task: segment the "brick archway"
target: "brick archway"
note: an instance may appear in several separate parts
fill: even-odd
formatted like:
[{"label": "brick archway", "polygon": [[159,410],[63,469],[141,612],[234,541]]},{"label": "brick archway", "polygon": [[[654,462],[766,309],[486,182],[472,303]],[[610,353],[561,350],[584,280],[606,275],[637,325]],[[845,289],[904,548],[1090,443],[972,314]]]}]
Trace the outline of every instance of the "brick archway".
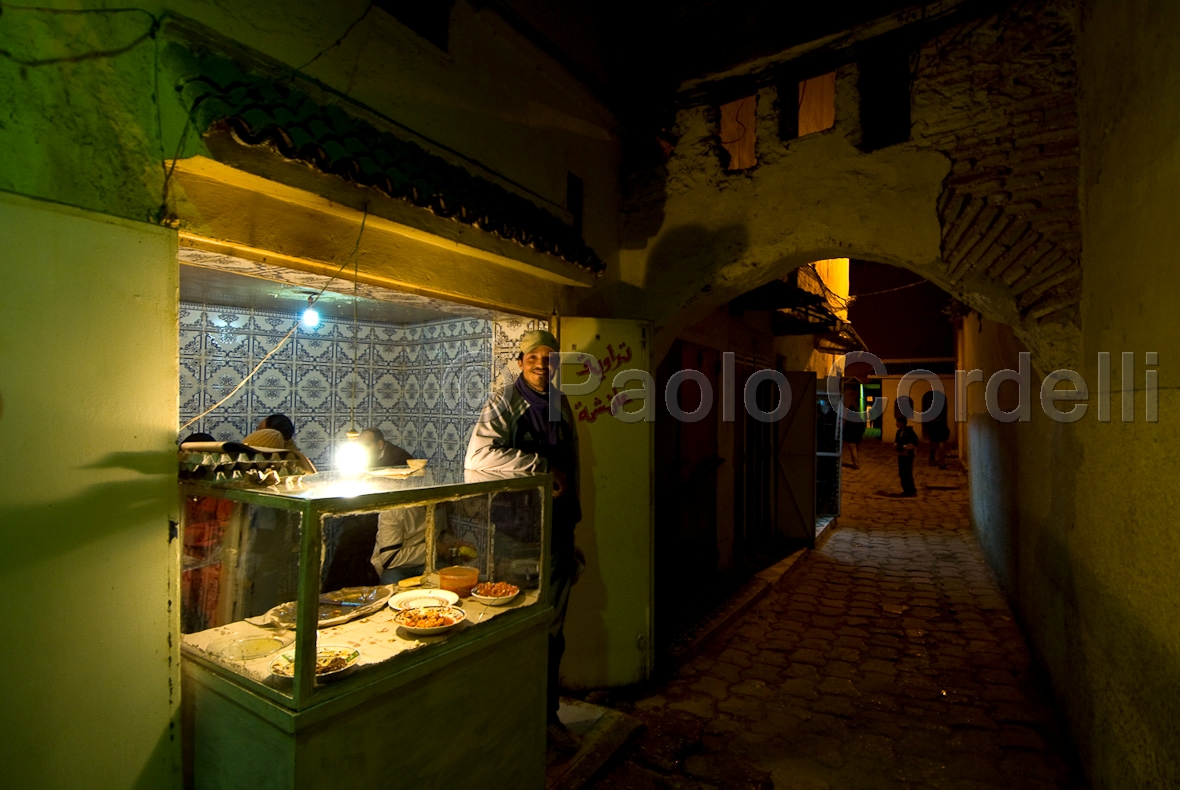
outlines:
[{"label": "brick archway", "polygon": [[779,139],[777,88],[750,80],[756,100],[756,166],[728,172],[719,153],[717,118],[713,107],[693,106],[677,113],[675,149],[662,167],[631,177],[625,208],[628,228],[620,263],[637,290],[617,285],[609,298],[617,314],[645,315],[657,322],[657,351],[668,346],[676,331],[737,296],[812,260],[836,257],[861,258],[903,267],[923,276],[985,316],[1011,326],[1043,371],[1075,365],[1080,344],[1081,243],[1077,194],[1079,168],[1075,46],[1071,4],[1064,2],[1033,9],[1013,7],[947,32],[921,45],[912,83],[910,140],[868,153],[860,148],[858,69],[853,63],[836,71],[835,126],[825,131],[785,141]]}]

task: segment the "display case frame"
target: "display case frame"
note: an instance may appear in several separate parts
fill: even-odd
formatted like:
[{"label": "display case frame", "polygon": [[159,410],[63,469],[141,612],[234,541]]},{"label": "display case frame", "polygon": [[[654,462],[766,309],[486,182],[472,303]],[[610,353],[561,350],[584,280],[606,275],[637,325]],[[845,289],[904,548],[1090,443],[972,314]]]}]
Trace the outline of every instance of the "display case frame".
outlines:
[{"label": "display case frame", "polygon": [[[290,693],[241,675],[196,650],[184,649],[182,655],[215,677],[294,712],[353,696],[361,689],[368,689],[366,696],[383,693],[382,688],[397,685],[383,682],[392,675],[429,664],[432,657],[494,631],[513,630],[513,621],[530,621],[548,607],[549,594],[552,476],[544,473],[507,473],[467,471],[462,477],[437,477],[429,468],[399,479],[347,477],[336,473],[320,473],[262,489],[239,482],[215,483],[183,481],[179,488],[181,498],[208,497],[301,514],[294,650],[295,661]],[[489,500],[497,493],[539,490],[541,515],[538,588],[535,603],[515,611],[496,612],[495,622],[481,623],[478,628],[464,628],[442,641],[366,668],[365,672],[317,685],[315,674],[324,518],[371,513],[396,507],[426,506],[427,546],[435,546],[435,505],[485,494]],[[434,571],[434,551],[427,551],[426,573]]]}]

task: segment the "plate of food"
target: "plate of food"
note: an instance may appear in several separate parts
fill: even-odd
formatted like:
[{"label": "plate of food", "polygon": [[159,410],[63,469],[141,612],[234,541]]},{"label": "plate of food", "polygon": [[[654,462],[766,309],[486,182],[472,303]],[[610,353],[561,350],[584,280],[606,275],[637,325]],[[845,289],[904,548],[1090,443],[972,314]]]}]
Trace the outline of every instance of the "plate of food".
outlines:
[{"label": "plate of food", "polygon": [[[318,602],[318,627],[322,628],[341,624],[380,611],[386,604],[393,591],[392,585],[346,588],[322,594]],[[292,601],[278,605],[257,618],[249,618],[248,622],[263,625],[292,629],[296,627],[297,603]]]},{"label": "plate of food", "polygon": [[459,607],[451,606],[433,606],[420,608],[403,610],[394,615],[394,621],[409,633],[417,635],[431,635],[441,633],[461,623],[466,617],[465,611]]},{"label": "plate of food", "polygon": [[[316,678],[327,677],[337,675],[354,666],[360,658],[360,652],[355,648],[347,646],[331,645],[317,646],[315,673]],[[270,670],[273,675],[284,678],[293,678],[295,670],[295,651],[280,654],[270,665]]]},{"label": "plate of food", "polygon": [[419,589],[400,592],[390,598],[388,605],[395,610],[400,611],[410,609],[453,606],[459,602],[459,596],[455,593],[447,590],[435,589]]},{"label": "plate of food", "polygon": [[289,646],[293,640],[293,636],[285,635],[260,634],[244,637],[234,637],[214,644],[210,647],[210,651],[226,659],[240,661],[247,661],[264,657],[274,653]]},{"label": "plate of food", "polygon": [[471,598],[485,605],[496,606],[504,605],[514,600],[521,590],[515,585],[503,581],[499,582],[484,582],[472,587]]}]

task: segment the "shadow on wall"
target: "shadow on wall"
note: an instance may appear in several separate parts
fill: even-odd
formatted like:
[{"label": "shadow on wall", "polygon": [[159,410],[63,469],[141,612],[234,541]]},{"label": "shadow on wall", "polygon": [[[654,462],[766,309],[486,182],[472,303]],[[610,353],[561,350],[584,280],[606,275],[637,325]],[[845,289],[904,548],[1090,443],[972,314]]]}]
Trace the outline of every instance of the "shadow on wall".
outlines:
[{"label": "shadow on wall", "polygon": [[742,261],[749,248],[749,231],[744,225],[729,225],[714,229],[694,223],[671,228],[662,234],[647,256],[642,286],[617,282],[594,289],[595,293],[578,305],[579,312],[584,315],[655,320],[657,333],[662,329],[661,320],[691,309],[696,301],[714,290],[714,281],[725,284],[717,275],[728,266]]},{"label": "shadow on wall", "polygon": [[1004,593],[1010,600],[1016,596],[1019,563],[1014,526],[1018,517],[1019,481],[1016,474],[1016,459],[1008,433],[1015,433],[1015,425],[999,423],[986,415],[974,415],[968,425],[968,445],[970,449],[970,500],[971,518],[977,538]]},{"label": "shadow on wall", "polygon": [[624,220],[621,242],[622,249],[644,250],[653,238],[658,235],[665,220],[665,206],[667,199],[668,170],[665,163],[629,173],[623,186],[625,201],[623,206]]},{"label": "shadow on wall", "polygon": [[[721,266],[740,261],[747,250],[749,239],[748,229],[743,225],[731,225],[713,229],[695,223],[671,228],[658,239],[648,258],[644,287],[658,299],[665,293],[684,289],[685,284],[707,277]],[[703,292],[712,291],[712,286],[706,285]]]},{"label": "shadow on wall", "polygon": [[[594,528],[597,516],[595,506],[597,500],[595,471],[599,468],[598,455],[589,437],[583,433],[579,438],[581,462],[579,496],[583,516],[575,531],[576,545],[585,555],[586,567],[570,594],[570,606],[590,616],[575,615],[578,644],[601,646],[594,655],[572,656],[568,648],[562,663],[563,669],[577,663],[577,668],[569,673],[571,677],[604,677],[610,673],[608,667],[594,665],[595,661],[608,661],[611,653],[608,633],[603,616],[608,607],[609,592],[602,573],[598,536]],[[566,635],[568,644],[571,618],[567,615]],[[563,686],[567,682],[563,674]]]},{"label": "shadow on wall", "polygon": [[[178,753],[175,705],[179,691],[163,669],[170,657],[167,611],[169,525],[164,515],[176,510],[176,456],[174,452],[119,453],[82,468],[129,469],[142,473],[129,479],[97,483],[50,501],[0,506],[0,524],[8,526],[9,546],[0,556],[0,576],[10,600],[52,601],[68,588],[80,593],[69,597],[70,626],[48,626],[38,618],[24,618],[24,625],[6,628],[6,644],[15,654],[36,655],[40,672],[9,689],[5,697],[6,709],[26,712],[19,726],[1,726],[5,755],[23,755],[13,768],[28,786],[94,786],[94,776],[121,777],[136,789],[178,786],[176,776]],[[79,645],[90,646],[83,668],[69,666]],[[62,466],[63,481],[83,476],[77,467]],[[52,709],[69,709],[69,716],[53,716]],[[133,710],[134,716],[119,718],[119,709]]]},{"label": "shadow on wall", "polygon": [[[142,474],[142,478],[118,482],[106,482],[85,488],[73,496],[47,503],[0,507],[0,524],[23,525],[19,541],[12,550],[0,554],[0,576],[60,559],[63,553],[76,551],[108,537],[119,528],[142,530],[142,513],[155,514],[163,498],[168,500],[168,512],[175,512],[177,460],[175,452],[114,453],[86,466],[62,469],[64,474],[80,469],[125,469]],[[73,525],[73,529],[48,528],[48,524]],[[158,535],[164,539],[166,524],[158,524]],[[101,528],[103,524],[113,526],[108,531]]]},{"label": "shadow on wall", "polygon": [[[1075,747],[1096,784],[1125,787],[1174,786],[1180,782],[1180,655],[1147,625],[1142,614],[1119,591],[1092,571],[1074,541],[1082,540],[1075,532],[1078,471],[1083,451],[1075,425],[998,423],[986,415],[974,416],[969,425],[972,525],[1033,649],[1038,663],[1049,670],[1055,700],[1066,715]],[[1021,448],[1040,447],[1055,461],[1042,468],[1041,457]]]}]

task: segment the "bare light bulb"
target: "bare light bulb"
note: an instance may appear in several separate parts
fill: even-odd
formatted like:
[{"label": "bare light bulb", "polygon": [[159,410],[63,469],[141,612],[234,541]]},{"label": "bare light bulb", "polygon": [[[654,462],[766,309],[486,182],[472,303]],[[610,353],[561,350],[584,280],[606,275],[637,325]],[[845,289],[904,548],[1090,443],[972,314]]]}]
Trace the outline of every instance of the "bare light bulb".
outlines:
[{"label": "bare light bulb", "polygon": [[341,473],[347,476],[358,476],[369,467],[369,454],[366,448],[357,440],[355,431],[348,431],[348,440],[339,447],[336,453],[336,466]]},{"label": "bare light bulb", "polygon": [[302,315],[302,322],[306,327],[311,328],[318,326],[319,322],[319,313],[313,308],[314,301],[314,297],[308,297],[308,306],[304,311]]}]

